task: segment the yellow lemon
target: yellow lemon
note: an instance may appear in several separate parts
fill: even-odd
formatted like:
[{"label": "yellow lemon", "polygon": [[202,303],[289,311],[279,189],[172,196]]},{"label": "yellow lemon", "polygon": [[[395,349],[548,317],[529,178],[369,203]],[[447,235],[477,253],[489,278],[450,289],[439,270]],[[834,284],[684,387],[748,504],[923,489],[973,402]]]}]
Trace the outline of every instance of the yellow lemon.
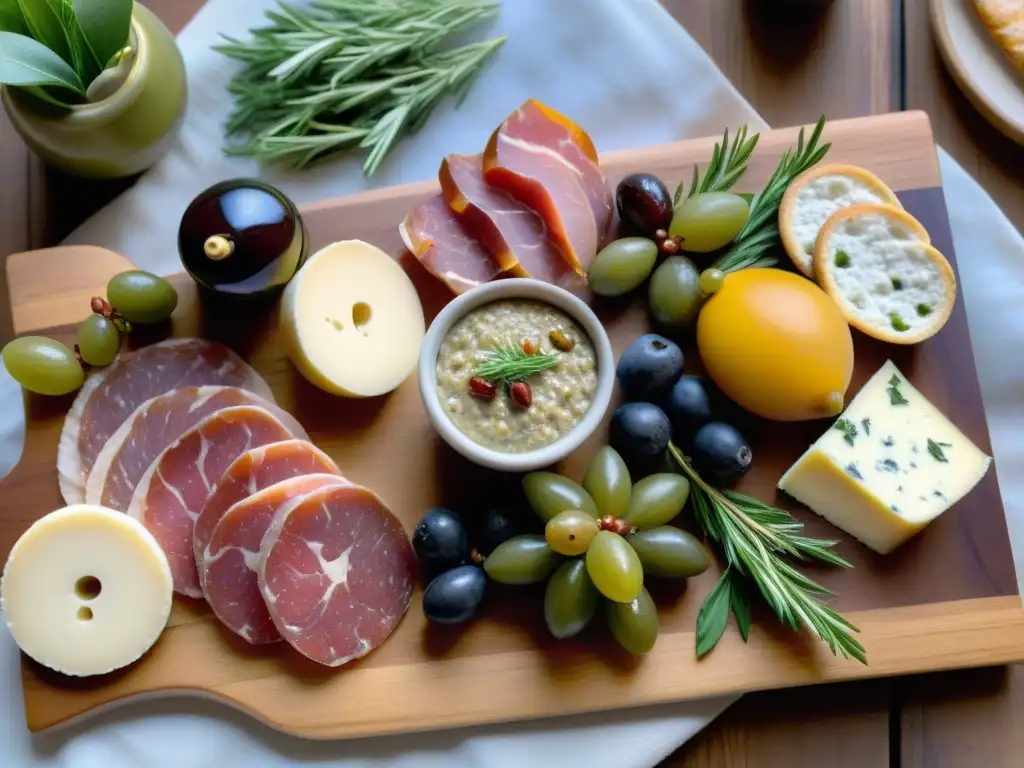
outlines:
[{"label": "yellow lemon", "polygon": [[702,308],[697,325],[697,345],[708,375],[727,396],[745,409],[764,418],[781,421],[797,421],[834,416],[841,412],[853,369],[854,356],[851,332],[843,314],[825,292],[804,277],[778,269],[752,268],[727,275],[722,286]]}]

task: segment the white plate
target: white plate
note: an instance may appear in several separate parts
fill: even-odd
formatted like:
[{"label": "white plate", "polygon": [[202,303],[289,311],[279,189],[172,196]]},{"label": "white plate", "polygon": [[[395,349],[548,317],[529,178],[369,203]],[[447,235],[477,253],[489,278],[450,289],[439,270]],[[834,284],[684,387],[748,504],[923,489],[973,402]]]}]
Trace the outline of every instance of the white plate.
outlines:
[{"label": "white plate", "polygon": [[985,117],[1001,131],[1016,142],[1024,144],[1024,78],[1015,71],[1005,55],[983,25],[974,8],[972,0],[931,0],[932,23],[938,48],[951,74],[965,94]]}]

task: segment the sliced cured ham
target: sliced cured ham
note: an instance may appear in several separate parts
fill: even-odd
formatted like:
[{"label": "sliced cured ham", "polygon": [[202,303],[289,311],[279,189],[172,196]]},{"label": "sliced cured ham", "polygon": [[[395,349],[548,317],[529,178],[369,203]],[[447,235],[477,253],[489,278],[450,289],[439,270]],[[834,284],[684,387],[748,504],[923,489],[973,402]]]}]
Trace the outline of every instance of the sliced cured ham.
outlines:
[{"label": "sliced cured ham", "polygon": [[121,356],[111,365],[91,375],[80,390],[65,420],[58,447],[58,475],[62,496],[68,504],[84,502],[87,479],[99,454],[109,439],[137,408],[151,398],[181,387],[200,385],[239,386],[273,402],[273,396],[267,383],[235,353],[218,343],[199,339],[172,339]]},{"label": "sliced cured ham", "polygon": [[540,216],[520,202],[491,186],[484,179],[481,155],[449,155],[442,163],[439,176],[443,196],[465,230],[474,237],[494,256],[501,268],[515,276],[530,277],[564,287],[576,287],[581,281],[548,234],[547,228]]},{"label": "sliced cured ham", "polygon": [[416,574],[416,561],[412,546],[399,521],[372,491],[354,484],[325,488],[299,498],[279,510],[262,543],[258,578],[260,589],[275,626],[287,642],[304,655],[327,666],[339,666],[373,651],[390,635],[409,606]]},{"label": "sliced cured ham", "polygon": [[139,482],[128,508],[128,514],[142,522],[162,547],[170,563],[175,591],[190,597],[202,597],[193,549],[193,530],[195,521],[223,473],[238,456],[254,447],[293,438],[287,427],[265,409],[249,405],[224,408],[210,415],[182,435],[154,461]]},{"label": "sliced cured ham", "polygon": [[146,401],[114,433],[97,457],[87,482],[85,495],[86,503],[97,504],[120,511],[127,511],[136,487],[146,471],[159,455],[179,437],[209,415],[223,408],[240,405],[254,405],[268,410],[294,435],[306,438],[305,430],[291,415],[259,396],[238,387],[204,386],[176,389]]},{"label": "sliced cured ham", "polygon": [[317,474],[290,478],[269,486],[239,501],[230,507],[215,526],[202,559],[197,560],[204,595],[212,609],[223,624],[252,644],[260,644],[278,641],[282,638],[271,618],[259,588],[257,575],[261,543],[277,511],[288,503],[318,489],[347,483],[337,475]]},{"label": "sliced cured ham", "polygon": [[197,564],[201,563],[211,535],[222,517],[234,505],[246,498],[281,481],[304,475],[327,474],[341,477],[341,473],[333,460],[317,447],[304,440],[289,440],[256,447],[238,456],[224,472],[195,522],[193,534],[193,549]]},{"label": "sliced cured ham", "polygon": [[547,225],[549,233],[572,267],[581,275],[585,275],[604,237],[612,218],[612,200],[610,187],[597,165],[596,151],[586,134],[566,117],[533,100],[528,100],[505,120],[491,136],[483,157],[484,177],[490,185],[507,193],[538,213]]},{"label": "sliced cured ham", "polygon": [[460,294],[476,286],[489,281],[501,273],[500,265],[483,246],[466,233],[441,195],[435,195],[413,209],[399,227],[400,235],[407,248],[429,272],[442,281],[456,294]]}]

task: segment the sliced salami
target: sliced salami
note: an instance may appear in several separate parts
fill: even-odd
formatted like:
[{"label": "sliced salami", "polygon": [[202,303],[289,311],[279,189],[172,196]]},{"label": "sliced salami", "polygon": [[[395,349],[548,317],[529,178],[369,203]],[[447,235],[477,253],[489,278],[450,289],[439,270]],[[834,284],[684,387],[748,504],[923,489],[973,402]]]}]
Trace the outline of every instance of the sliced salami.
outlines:
[{"label": "sliced salami", "polygon": [[58,447],[58,476],[62,495],[67,504],[84,502],[87,480],[97,457],[109,439],[138,407],[155,396],[186,386],[209,385],[239,386],[273,402],[273,396],[267,383],[235,353],[218,343],[199,339],[172,339],[121,356],[111,365],[91,375],[79,392],[65,420]]},{"label": "sliced salami", "polygon": [[291,415],[259,396],[238,387],[202,386],[176,389],[146,401],[120,426],[98,455],[87,482],[85,495],[86,503],[97,504],[120,511],[126,511],[138,482],[155,459],[179,437],[209,415],[223,408],[241,405],[254,405],[268,410],[295,435],[305,438],[307,433]]},{"label": "sliced salami", "polygon": [[288,643],[308,658],[328,666],[339,666],[374,651],[394,630],[410,605],[416,573],[416,562],[411,543],[398,520],[371,490],[352,484],[321,489],[297,499],[279,510],[262,543],[258,579],[261,592],[277,629]]},{"label": "sliced salami", "polygon": [[192,543],[194,523],[224,471],[239,455],[254,447],[293,438],[288,429],[267,410],[253,406],[235,406],[216,411],[183,434],[154,461],[141,479],[129,505],[128,514],[141,521],[159,542],[169,560],[176,592],[192,597],[202,597]]},{"label": "sliced salami", "polygon": [[347,483],[341,477],[329,474],[314,474],[283,480],[239,501],[230,507],[217,523],[201,560],[197,560],[204,595],[214,612],[224,625],[254,645],[279,641],[281,637],[270,616],[258,585],[257,572],[259,564],[261,543],[277,511],[287,503],[318,489]]},{"label": "sliced salami", "polygon": [[223,515],[236,503],[283,480],[309,474],[329,474],[341,477],[341,472],[331,458],[318,448],[305,440],[289,440],[257,447],[242,454],[226,469],[196,520],[193,535],[193,549],[197,564],[201,563],[210,537]]}]

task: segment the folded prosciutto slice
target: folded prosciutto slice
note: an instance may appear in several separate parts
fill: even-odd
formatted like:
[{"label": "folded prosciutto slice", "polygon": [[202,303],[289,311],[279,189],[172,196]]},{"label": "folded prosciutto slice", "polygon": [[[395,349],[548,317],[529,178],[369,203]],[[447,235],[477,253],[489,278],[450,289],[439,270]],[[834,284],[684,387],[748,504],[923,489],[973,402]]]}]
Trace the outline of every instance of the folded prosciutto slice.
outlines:
[{"label": "folded prosciutto slice", "polygon": [[410,541],[398,520],[371,490],[352,484],[325,488],[299,498],[279,510],[262,544],[258,580],[261,592],[276,627],[287,642],[310,659],[329,666],[339,666],[373,651],[391,634],[409,607],[416,575],[416,560]]},{"label": "folded prosciutto slice", "polygon": [[127,510],[138,482],[157,457],[180,436],[212,413],[223,408],[240,405],[254,405],[267,409],[295,435],[306,438],[306,432],[292,416],[265,399],[238,387],[203,386],[179,388],[146,401],[127,419],[108,441],[97,457],[87,482],[85,496],[86,503],[98,504],[120,511]]},{"label": "folded prosciutto slice", "polygon": [[487,184],[482,171],[482,155],[449,155],[441,164],[439,178],[444,198],[466,231],[474,237],[494,256],[501,268],[515,276],[528,277],[563,286],[576,286],[579,282],[578,277],[553,241],[549,238],[547,228],[540,216],[517,200]]},{"label": "folded prosciutto slice", "polygon": [[211,535],[222,517],[232,506],[255,493],[286,479],[309,474],[328,474],[341,477],[341,473],[333,460],[317,447],[304,440],[288,440],[256,447],[238,456],[224,472],[195,522],[193,537],[193,547],[197,565],[201,562]]},{"label": "folded prosciutto slice", "polygon": [[610,186],[598,167],[596,151],[586,134],[567,118],[534,100],[528,100],[505,120],[493,134],[484,152],[483,165],[484,176],[489,184],[507,193],[539,213],[546,224],[550,235],[574,269],[584,276],[601,243],[612,219],[612,199]]},{"label": "folded prosciutto slice", "polygon": [[139,482],[128,508],[128,514],[141,521],[157,540],[167,556],[171,569],[175,591],[190,597],[202,597],[193,549],[193,530],[195,521],[223,473],[239,455],[257,446],[289,439],[295,437],[283,423],[263,408],[245,405],[225,408],[213,413],[183,434],[154,461]]},{"label": "folded prosciutto slice", "polygon": [[220,385],[242,387],[273,403],[273,396],[267,383],[235,353],[218,343],[199,339],[172,339],[120,356],[113,364],[92,374],[79,392],[65,420],[58,446],[58,473],[61,492],[66,504],[84,502],[86,482],[97,457],[107,442],[136,409],[149,399],[178,388],[197,385]]},{"label": "folded prosciutto slice", "polygon": [[202,559],[197,560],[204,594],[209,604],[223,624],[252,644],[270,643],[281,639],[260,592],[257,576],[261,543],[277,511],[286,504],[317,489],[347,483],[342,478],[327,473],[296,477],[281,481],[239,501],[230,507],[215,526]]},{"label": "folded prosciutto slice", "polygon": [[442,281],[456,294],[462,293],[477,285],[487,282],[501,273],[500,265],[480,244],[466,233],[441,195],[435,195],[413,209],[399,227],[399,232],[405,245],[430,273]]}]

